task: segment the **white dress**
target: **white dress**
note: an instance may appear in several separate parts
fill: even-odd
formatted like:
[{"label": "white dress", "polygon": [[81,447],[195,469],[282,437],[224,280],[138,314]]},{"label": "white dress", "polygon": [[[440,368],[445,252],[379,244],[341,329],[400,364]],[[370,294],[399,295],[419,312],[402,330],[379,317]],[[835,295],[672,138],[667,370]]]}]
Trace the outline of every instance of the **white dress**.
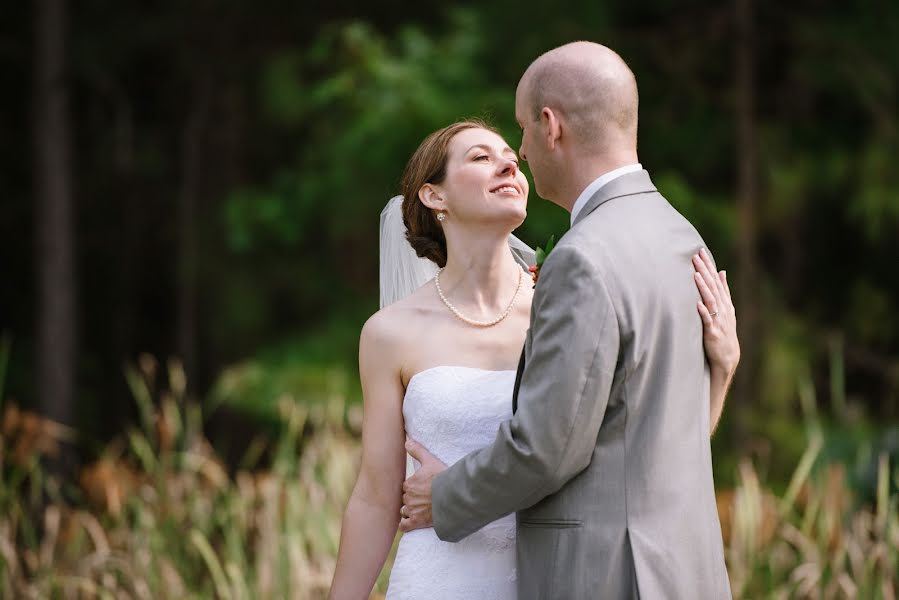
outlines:
[{"label": "white dress", "polygon": [[[457,543],[443,542],[437,537],[433,528],[415,530],[404,534],[400,541],[386,596],[387,600],[438,600],[443,599],[516,600],[515,541],[516,534],[515,515],[510,514],[484,527]],[[493,442],[500,423],[510,418],[515,371],[493,371],[467,367],[439,366],[418,373],[409,381],[404,399],[403,410],[407,435],[422,444],[445,464],[450,465],[469,453]],[[410,459],[407,468],[409,472],[420,465]]]}]

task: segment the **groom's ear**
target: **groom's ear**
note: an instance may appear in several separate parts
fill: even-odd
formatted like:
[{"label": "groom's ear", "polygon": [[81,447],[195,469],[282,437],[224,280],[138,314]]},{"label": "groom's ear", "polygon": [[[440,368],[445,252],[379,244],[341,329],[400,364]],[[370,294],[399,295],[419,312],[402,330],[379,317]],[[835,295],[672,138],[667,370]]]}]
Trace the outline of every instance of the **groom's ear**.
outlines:
[{"label": "groom's ear", "polygon": [[553,110],[548,107],[544,107],[541,112],[541,125],[543,126],[544,140],[549,150],[554,150],[561,136],[561,124],[557,115]]},{"label": "groom's ear", "polygon": [[446,204],[442,196],[441,190],[432,184],[428,183],[423,185],[418,194],[421,201],[428,208],[435,210],[446,210]]}]

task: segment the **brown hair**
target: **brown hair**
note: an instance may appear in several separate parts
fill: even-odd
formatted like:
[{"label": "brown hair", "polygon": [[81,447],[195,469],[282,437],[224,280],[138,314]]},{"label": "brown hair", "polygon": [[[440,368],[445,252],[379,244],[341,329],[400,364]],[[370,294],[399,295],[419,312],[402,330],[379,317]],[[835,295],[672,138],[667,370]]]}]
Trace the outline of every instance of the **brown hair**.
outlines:
[{"label": "brown hair", "polygon": [[495,128],[478,119],[467,119],[450,125],[432,133],[423,141],[414,153],[407,164],[400,183],[400,191],[404,198],[402,205],[403,220],[407,229],[406,237],[418,256],[432,260],[440,267],[444,267],[447,260],[446,240],[442,229],[433,211],[420,201],[418,193],[426,183],[441,184],[445,178],[448,159],[448,146],[453,137],[460,132],[469,129],[480,128],[499,134]]}]

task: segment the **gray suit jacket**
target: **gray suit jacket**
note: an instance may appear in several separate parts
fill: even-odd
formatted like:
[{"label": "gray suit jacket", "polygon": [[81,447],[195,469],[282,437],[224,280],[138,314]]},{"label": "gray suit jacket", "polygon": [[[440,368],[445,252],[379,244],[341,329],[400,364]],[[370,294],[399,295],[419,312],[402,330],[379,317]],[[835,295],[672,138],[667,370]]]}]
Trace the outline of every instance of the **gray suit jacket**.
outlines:
[{"label": "gray suit jacket", "polygon": [[534,296],[515,415],[501,425],[494,443],[467,456],[436,477],[433,483],[433,525],[441,540],[457,541],[505,514],[517,511],[519,599],[662,598],[713,600],[731,597],[714,492],[709,431],[709,376],[702,343],[702,325],[695,306],[699,298],[692,276],[691,256],[705,244],[697,232],[656,190],[645,170],[615,178],[591,198],[543,265]]}]

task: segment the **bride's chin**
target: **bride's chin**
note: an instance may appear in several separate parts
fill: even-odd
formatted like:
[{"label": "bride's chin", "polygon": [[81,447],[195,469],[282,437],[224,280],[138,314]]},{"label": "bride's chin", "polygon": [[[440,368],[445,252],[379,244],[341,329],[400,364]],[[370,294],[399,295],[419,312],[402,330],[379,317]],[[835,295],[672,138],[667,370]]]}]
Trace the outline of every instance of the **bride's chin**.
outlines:
[{"label": "bride's chin", "polygon": [[513,229],[516,229],[521,226],[524,222],[527,216],[527,210],[521,210],[516,214],[516,218],[513,221],[514,226]]},{"label": "bride's chin", "polygon": [[503,219],[501,222],[497,221],[497,225],[502,227],[502,229],[510,232],[513,231],[522,225],[526,217],[526,213],[521,214],[511,215],[507,219]]},{"label": "bride's chin", "polygon": [[502,216],[503,220],[508,220],[508,222],[517,222],[518,225],[523,222],[527,214],[526,206],[509,207],[509,209],[504,212]]},{"label": "bride's chin", "polygon": [[484,214],[466,221],[472,225],[480,227],[487,226],[505,229],[511,231],[521,226],[527,216],[527,212],[524,207],[513,209],[508,209],[501,212],[494,212],[491,214]]}]

